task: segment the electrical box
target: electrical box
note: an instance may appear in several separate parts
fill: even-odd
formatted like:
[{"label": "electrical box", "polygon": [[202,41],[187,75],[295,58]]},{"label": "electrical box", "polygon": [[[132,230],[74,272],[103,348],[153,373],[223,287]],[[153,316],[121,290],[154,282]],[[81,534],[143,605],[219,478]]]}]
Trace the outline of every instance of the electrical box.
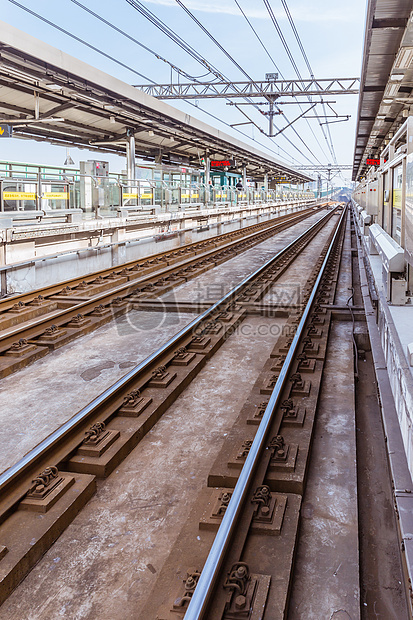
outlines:
[{"label": "electrical box", "polygon": [[394,305],[405,305],[407,299],[406,295],[407,287],[407,283],[406,279],[402,278],[397,278],[393,277],[391,284],[391,303]]},{"label": "electrical box", "polygon": [[90,174],[91,176],[98,177],[109,177],[109,162],[92,160],[88,160],[85,162],[80,162],[81,166],[83,163],[85,166],[86,174]]},{"label": "electrical box", "polygon": [[109,205],[109,186],[106,180],[109,175],[109,162],[93,160],[80,161],[80,198],[81,208],[85,211],[90,211]]}]

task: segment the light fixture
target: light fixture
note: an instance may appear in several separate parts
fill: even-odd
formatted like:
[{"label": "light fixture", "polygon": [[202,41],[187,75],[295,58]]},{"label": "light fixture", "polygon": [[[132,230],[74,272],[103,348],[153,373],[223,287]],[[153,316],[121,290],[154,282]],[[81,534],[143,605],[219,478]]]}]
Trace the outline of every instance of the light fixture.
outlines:
[{"label": "light fixture", "polygon": [[70,155],[69,148],[66,148],[66,159],[64,163],[64,166],[72,166],[76,164],[74,162]]},{"label": "light fixture", "polygon": [[387,139],[385,139],[384,142],[385,145],[388,145],[389,144],[389,140]]},{"label": "light fixture", "polygon": [[154,131],[150,130],[149,129],[148,134],[151,138],[152,137],[154,136]]},{"label": "light fixture", "polygon": [[413,47],[402,47],[399,52],[396,59],[394,66],[402,69],[409,68],[413,59]]},{"label": "light fixture", "polygon": [[397,95],[399,90],[399,84],[391,84],[385,89],[389,92],[386,93],[386,97],[387,96],[393,97]]},{"label": "light fixture", "polygon": [[383,99],[382,103],[386,105],[389,105],[393,103],[393,100],[391,99]]},{"label": "light fixture", "polygon": [[115,124],[116,122],[116,120],[114,116],[110,116],[110,122],[111,124]]},{"label": "light fixture", "polygon": [[404,74],[399,74],[399,73],[397,74],[393,74],[390,76],[390,80],[393,81],[402,81],[404,77]]},{"label": "light fixture", "polygon": [[402,114],[404,118],[407,118],[409,115],[409,111],[407,108],[403,110]]},{"label": "light fixture", "polygon": [[387,117],[383,114],[379,115],[376,116],[377,120],[383,120]]}]

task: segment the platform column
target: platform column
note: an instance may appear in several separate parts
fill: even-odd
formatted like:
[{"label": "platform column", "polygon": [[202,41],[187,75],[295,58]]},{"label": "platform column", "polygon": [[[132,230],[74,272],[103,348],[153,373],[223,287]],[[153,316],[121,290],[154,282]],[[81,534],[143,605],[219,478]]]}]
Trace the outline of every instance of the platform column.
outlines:
[{"label": "platform column", "polygon": [[204,175],[205,183],[205,205],[207,206],[211,199],[210,192],[210,159],[208,151],[205,156],[205,171]]},{"label": "platform column", "polygon": [[127,132],[126,155],[127,163],[127,171],[128,191],[131,191],[132,187],[132,183],[131,182],[135,180],[135,138],[134,134],[132,130],[128,129]]}]

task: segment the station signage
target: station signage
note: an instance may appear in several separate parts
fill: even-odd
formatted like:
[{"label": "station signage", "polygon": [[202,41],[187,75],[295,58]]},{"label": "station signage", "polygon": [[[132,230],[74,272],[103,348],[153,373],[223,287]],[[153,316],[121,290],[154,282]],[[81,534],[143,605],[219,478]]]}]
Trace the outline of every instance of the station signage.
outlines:
[{"label": "station signage", "polygon": [[211,160],[210,163],[210,167],[213,168],[232,167],[234,167],[236,164],[235,160]]},{"label": "station signage", "polygon": [[3,125],[0,125],[0,138],[8,138],[12,137],[13,133],[13,129],[12,125],[5,124],[1,124]]},{"label": "station signage", "polygon": [[69,193],[67,192],[46,192],[42,194],[42,198],[49,199],[61,200],[65,200],[69,199]]},{"label": "station signage", "polygon": [[[366,161],[366,165],[371,166],[380,166],[380,159],[378,159],[368,158]],[[385,163],[388,160],[384,160]]]},{"label": "station signage", "polygon": [[36,198],[36,193],[32,192],[13,192],[3,191],[3,199],[8,201],[13,200],[35,200]]}]

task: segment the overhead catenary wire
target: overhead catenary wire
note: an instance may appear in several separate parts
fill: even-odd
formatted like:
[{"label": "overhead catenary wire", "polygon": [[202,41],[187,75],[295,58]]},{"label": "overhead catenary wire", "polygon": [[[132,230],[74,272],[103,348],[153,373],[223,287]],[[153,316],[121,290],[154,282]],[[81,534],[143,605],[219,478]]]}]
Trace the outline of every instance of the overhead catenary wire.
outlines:
[{"label": "overhead catenary wire", "polygon": [[282,42],[288,57],[296,73],[300,80],[303,79],[301,75],[298,67],[296,63],[293,55],[284,36],[280,27],[270,4],[269,0],[263,0],[264,4],[265,5],[278,35]]},{"label": "overhead catenary wire", "polygon": [[[187,43],[152,12],[150,10],[143,6],[139,0],[127,0],[125,1],[147,19],[186,52],[188,47],[193,52],[187,51],[194,58],[193,51],[200,58],[202,58],[202,65],[209,67],[219,80],[230,81],[223,74],[190,46]],[[311,161],[287,136],[283,135],[284,139],[304,157],[307,161]],[[314,158],[314,154],[302,138],[298,136]],[[243,132],[239,132],[243,135],[255,141],[255,138],[252,138]],[[282,147],[278,147],[284,152],[289,156],[289,154]],[[254,122],[249,119],[260,131],[262,131]],[[244,73],[252,82],[253,80],[248,74]],[[267,146],[259,142],[264,148],[268,148]],[[229,127],[233,128],[231,124],[225,123]],[[205,110],[196,106],[198,109]],[[262,114],[261,110],[258,111]]]},{"label": "overhead catenary wire", "polygon": [[[177,3],[199,27],[215,44],[236,67],[256,86],[257,86],[255,82],[251,77],[239,64],[232,56],[203,25],[189,9],[184,4],[181,0],[176,0]],[[321,164],[320,160],[316,156],[307,144],[294,128],[293,129],[297,136],[314,158]],[[299,151],[301,155],[310,161],[304,154],[289,138],[284,135],[283,137],[295,148]],[[256,124],[247,116],[245,112],[241,112],[263,133],[264,133],[258,125]],[[252,103],[253,106],[262,114],[264,114],[257,105]],[[247,101],[252,102],[248,97],[244,97]],[[273,143],[271,136],[268,136]]]},{"label": "overhead catenary wire", "polygon": [[[303,45],[297,29],[293,19],[286,0],[281,0],[282,4],[299,47],[310,74],[310,78],[314,79],[314,73]],[[327,144],[331,147],[329,149],[333,158],[333,163],[337,165],[337,161],[331,134],[329,125],[326,122],[326,129],[328,136]],[[326,111],[324,102],[322,104],[324,115],[326,115]],[[324,135],[324,131],[320,119],[319,121],[320,127]]]},{"label": "overhead catenary wire", "polygon": [[314,75],[308,58],[303,45],[300,37],[291,14],[286,0],[281,0],[281,1],[292,29],[295,36],[301,52],[310,74],[310,75],[313,80]]},{"label": "overhead catenary wire", "polygon": [[[219,80],[229,80],[219,70],[210,63],[187,43],[152,12],[144,6],[137,0],[127,0],[125,1],[147,19],[180,47],[199,62],[209,69]],[[296,149],[307,161],[311,161],[304,154],[287,136],[283,136],[295,150]],[[203,28],[202,24],[192,14],[181,2],[182,8]],[[228,53],[227,55],[252,82],[252,79]],[[304,145],[315,158],[315,156],[303,139],[299,136]],[[210,38],[219,46],[221,45],[210,34]],[[254,122],[249,119],[259,130],[260,128]],[[248,134],[240,132],[249,138]],[[232,128],[231,124],[225,123],[228,126]],[[205,28],[204,32],[209,32]],[[260,144],[266,148],[261,142]],[[200,109],[205,110],[196,106]]]},{"label": "overhead catenary wire", "polygon": [[86,46],[96,52],[104,56],[108,59],[125,68],[131,71],[140,77],[151,82],[155,84],[151,79],[110,55],[103,51],[63,28],[25,6],[21,4],[15,0],[7,0],[13,4],[40,20]]},{"label": "overhead catenary wire", "polygon": [[221,80],[225,79],[223,75],[219,71],[191,46],[152,12],[148,9],[138,0],[126,0],[126,2],[160,30],[195,60],[203,66],[207,68],[217,79]]},{"label": "overhead catenary wire", "polygon": [[237,6],[247,22],[261,44],[266,53],[274,65],[274,66],[279,74],[283,77],[281,70],[278,67],[273,58],[254,27],[244,11],[237,0],[234,0]]},{"label": "overhead catenary wire", "polygon": [[[108,59],[139,76],[151,83],[156,84],[152,79],[138,72],[128,65],[118,60],[97,47],[92,45],[80,37],[77,36],[37,13],[25,6],[15,0],[7,0],[11,3],[43,22],[89,48]],[[195,107],[216,120],[245,137],[255,142],[277,156],[278,155],[277,151],[251,137],[243,131],[231,126],[230,124],[206,110],[197,106],[191,102],[186,102]],[[278,148],[284,152],[289,159],[298,163],[300,163],[281,147]]]},{"label": "overhead catenary wire", "polygon": [[[237,6],[263,48],[270,59],[281,78],[285,79],[282,73],[277,64],[265,45],[254,27],[239,3],[238,0],[234,0]],[[305,118],[306,123],[308,126],[322,153],[326,157],[324,150],[319,141],[312,127],[307,118]],[[291,127],[295,134],[303,141],[302,137],[300,136],[295,127]],[[298,103],[300,111],[303,111],[302,105]],[[285,114],[284,116],[287,122],[289,122],[289,120]],[[315,157],[320,164],[321,164],[320,160],[316,157]]]},{"label": "overhead catenary wire", "polygon": [[189,79],[196,79],[207,76],[210,72],[202,76],[198,76],[196,77],[192,76],[185,71],[162,56],[129,34],[124,30],[118,27],[101,16],[77,0],[69,0],[73,3],[109,27],[122,35],[151,54],[156,58],[166,63],[176,72]]},{"label": "overhead catenary wire", "polygon": [[[280,27],[270,4],[269,0],[263,0],[265,6],[278,35],[280,38],[289,59],[299,79],[302,80],[302,76],[299,70],[292,53],[284,36]],[[336,158],[334,150],[332,144],[331,135],[328,127],[328,132],[330,136],[330,143],[319,120],[319,124],[322,132],[325,139],[331,155],[333,158],[335,164],[336,162]],[[312,73],[312,70],[309,71]]]},{"label": "overhead catenary wire", "polygon": [[189,16],[198,26],[214,43],[224,54],[240,71],[244,76],[255,84],[254,80],[250,76],[225,48],[221,44],[184,4],[181,0],[175,0],[176,2]]}]

